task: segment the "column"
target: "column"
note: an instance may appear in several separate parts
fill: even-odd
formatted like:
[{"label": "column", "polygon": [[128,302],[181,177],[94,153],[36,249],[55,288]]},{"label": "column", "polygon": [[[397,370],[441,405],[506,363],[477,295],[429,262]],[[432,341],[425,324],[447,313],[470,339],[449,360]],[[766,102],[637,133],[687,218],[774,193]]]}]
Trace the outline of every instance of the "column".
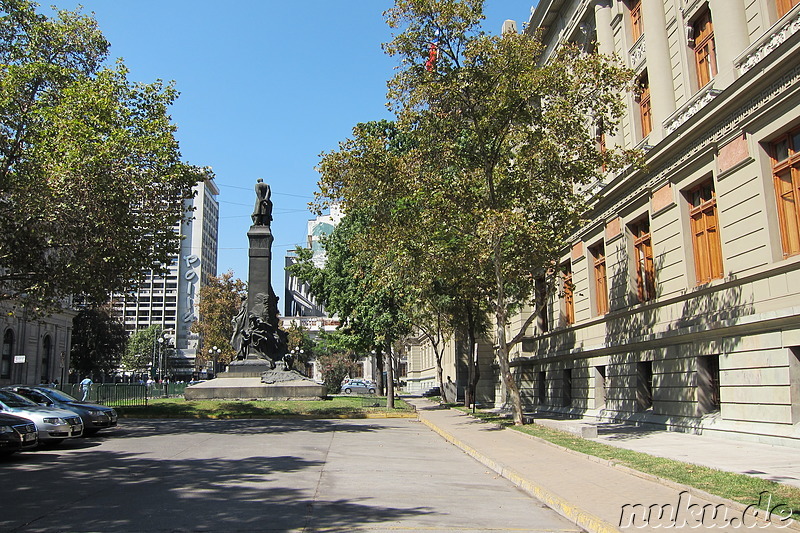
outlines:
[{"label": "column", "polygon": [[646,63],[650,89],[653,127],[649,137],[649,144],[654,145],[664,137],[663,121],[675,111],[675,97],[668,41],[666,30],[667,26],[663,0],[642,0],[642,14],[646,47]]},{"label": "column", "polygon": [[597,35],[597,45],[599,53],[610,56],[614,54],[614,39],[612,27],[612,15],[611,0],[596,0],[595,5],[595,24]]},{"label": "column", "polygon": [[744,4],[743,0],[709,0],[713,27],[718,74],[714,83],[714,89],[723,89],[735,81],[736,73],[733,62],[750,44]]},{"label": "column", "polygon": [[[612,24],[613,12],[612,14],[611,0],[596,0],[595,5],[595,25],[597,36],[597,49],[600,54],[611,56],[615,53]],[[606,146],[611,149],[622,145],[622,138],[619,129],[612,134],[606,133],[605,138]]]}]

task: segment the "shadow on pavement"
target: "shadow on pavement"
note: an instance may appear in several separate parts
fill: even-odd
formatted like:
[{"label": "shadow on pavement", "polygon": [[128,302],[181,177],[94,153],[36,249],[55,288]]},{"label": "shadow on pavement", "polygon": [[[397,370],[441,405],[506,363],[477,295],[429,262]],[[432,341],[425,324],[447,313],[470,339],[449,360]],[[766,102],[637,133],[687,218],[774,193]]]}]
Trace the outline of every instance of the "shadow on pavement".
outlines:
[{"label": "shadow on pavement", "polygon": [[5,510],[0,516],[0,530],[40,531],[44,530],[95,531],[283,531],[309,528],[342,531],[354,530],[365,524],[398,521],[405,517],[432,513],[428,508],[372,506],[368,500],[316,500],[313,489],[323,463],[292,455],[251,457],[237,460],[217,459],[146,458],[138,454],[107,451],[64,453],[48,450],[21,454],[5,461],[0,472],[0,486],[4,487],[3,506]]},{"label": "shadow on pavement", "polygon": [[300,431],[318,433],[341,432],[360,433],[376,431],[383,429],[379,424],[356,424],[350,423],[346,420],[334,420],[249,419],[245,420],[227,419],[222,420],[204,419],[200,420],[186,419],[123,419],[115,430],[106,436],[122,437],[179,434],[198,432],[215,434],[250,435],[289,433]]}]

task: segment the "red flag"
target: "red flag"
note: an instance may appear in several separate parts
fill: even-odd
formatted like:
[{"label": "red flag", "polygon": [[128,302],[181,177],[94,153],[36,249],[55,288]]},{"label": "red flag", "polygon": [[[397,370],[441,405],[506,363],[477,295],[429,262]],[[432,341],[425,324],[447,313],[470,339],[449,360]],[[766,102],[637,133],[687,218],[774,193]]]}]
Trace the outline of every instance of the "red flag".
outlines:
[{"label": "red flag", "polygon": [[425,69],[430,72],[434,70],[436,61],[438,57],[438,47],[435,42],[430,44],[429,49],[429,55],[427,60],[425,64]]}]

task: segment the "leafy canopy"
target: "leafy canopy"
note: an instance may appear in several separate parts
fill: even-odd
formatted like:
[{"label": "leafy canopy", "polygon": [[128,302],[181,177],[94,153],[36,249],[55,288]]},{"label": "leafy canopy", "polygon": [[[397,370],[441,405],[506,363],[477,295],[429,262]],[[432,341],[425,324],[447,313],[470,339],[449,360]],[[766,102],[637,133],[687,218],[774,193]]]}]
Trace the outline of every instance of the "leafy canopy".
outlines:
[{"label": "leafy canopy", "polygon": [[121,61],[106,67],[109,46],[92,16],[61,10],[52,18],[36,13],[37,4],[26,0],[0,0],[0,266],[0,298],[23,296],[49,306],[70,294],[84,294],[103,302],[110,291],[124,289],[146,269],[163,270],[179,247],[179,237],[173,228],[188,215],[184,202],[197,182],[211,175],[209,170],[182,163],[168,108],[178,95],[172,85],[157,81],[148,85],[127,80],[128,71]]}]

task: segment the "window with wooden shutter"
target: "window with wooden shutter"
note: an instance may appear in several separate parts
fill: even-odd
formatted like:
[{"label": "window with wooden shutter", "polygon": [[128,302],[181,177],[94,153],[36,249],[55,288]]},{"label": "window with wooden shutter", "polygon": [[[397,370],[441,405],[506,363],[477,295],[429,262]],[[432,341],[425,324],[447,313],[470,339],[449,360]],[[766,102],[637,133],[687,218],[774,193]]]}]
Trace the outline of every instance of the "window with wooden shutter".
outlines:
[{"label": "window with wooden shutter", "polygon": [[787,13],[795,6],[800,2],[800,0],[776,0],[778,15],[780,17],[784,16]]},{"label": "window with wooden shutter", "polygon": [[696,20],[693,25],[694,33],[694,47],[695,63],[697,75],[698,88],[701,88],[708,84],[717,74],[717,68],[713,27],[710,12],[706,9]]},{"label": "window with wooden shutter", "polygon": [[601,243],[589,249],[593,259],[594,282],[595,288],[595,310],[598,315],[602,315],[608,313],[608,290],[606,268],[606,261],[603,243]]},{"label": "window with wooden shutter", "polygon": [[723,277],[723,267],[718,222],[716,198],[713,180],[709,179],[688,193],[696,275],[697,285]]},{"label": "window with wooden shutter", "polygon": [[568,260],[562,267],[563,306],[564,312],[564,321],[565,325],[570,325],[575,322],[574,307],[574,289],[572,277],[571,263]]},{"label": "window with wooden shutter", "polygon": [[773,171],[783,252],[784,257],[786,257],[800,253],[800,201],[800,128],[780,137],[770,145],[773,164]]},{"label": "window with wooden shutter", "polygon": [[629,225],[633,240],[637,295],[640,302],[644,302],[654,299],[656,295],[655,290],[655,274],[652,247],[652,241],[650,232],[649,221],[645,218]]},{"label": "window with wooden shutter", "polygon": [[652,130],[652,116],[649,83],[646,71],[638,80],[638,92],[637,99],[639,106],[642,138],[647,137]]},{"label": "window with wooden shutter", "polygon": [[629,11],[631,23],[632,42],[635,43],[640,38],[643,33],[643,23],[641,9],[641,0],[629,0]]}]

